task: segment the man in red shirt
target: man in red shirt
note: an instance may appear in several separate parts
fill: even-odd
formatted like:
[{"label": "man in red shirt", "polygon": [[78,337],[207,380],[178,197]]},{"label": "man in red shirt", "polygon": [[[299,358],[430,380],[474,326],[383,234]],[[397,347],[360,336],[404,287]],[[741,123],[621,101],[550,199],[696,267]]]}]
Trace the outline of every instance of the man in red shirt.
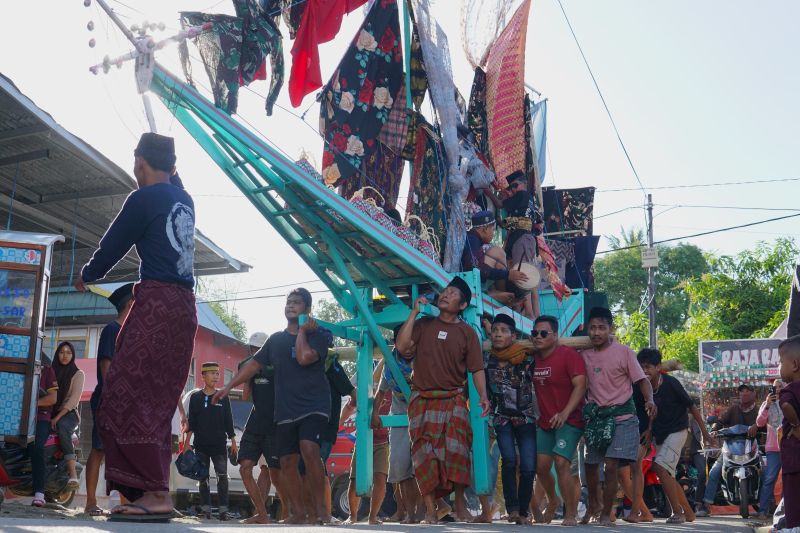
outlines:
[{"label": "man in red shirt", "polygon": [[570,466],[583,432],[584,422],[582,416],[587,379],[584,360],[576,349],[558,344],[558,321],[554,316],[542,315],[535,320],[531,337],[534,348],[535,364],[533,377],[540,412],[537,435],[537,474],[547,494],[548,505],[543,518],[548,524],[555,515],[557,499],[555,492],[555,483],[551,471],[554,461],[558,477],[559,489],[565,504],[565,513],[562,525],[577,526],[577,498],[576,489]]}]

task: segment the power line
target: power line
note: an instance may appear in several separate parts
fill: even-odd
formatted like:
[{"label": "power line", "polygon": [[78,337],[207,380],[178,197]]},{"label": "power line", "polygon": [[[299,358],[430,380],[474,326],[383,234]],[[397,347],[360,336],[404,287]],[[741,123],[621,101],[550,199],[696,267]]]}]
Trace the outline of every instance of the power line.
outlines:
[{"label": "power line", "polygon": [[[652,244],[660,244],[687,239],[719,233],[748,227],[762,224],[791,218],[800,217],[800,213],[787,215],[759,221],[702,232],[684,236],[665,239],[658,241],[656,241]],[[639,244],[597,252],[597,255],[609,253],[631,249],[640,248],[647,246],[646,244]]]},{"label": "power line", "polygon": [[[200,300],[200,303],[213,303],[234,302],[250,300],[266,299],[281,298],[286,298],[286,294],[276,294],[274,295],[266,295],[246,297],[236,298],[228,298],[212,300]],[[323,290],[309,291],[310,294],[329,293],[332,292],[327,289]]]},{"label": "power line", "polygon": [[692,205],[678,204],[674,205],[668,204],[653,204],[660,207],[681,208],[694,208],[717,209],[755,210],[762,211],[785,211],[800,212],[800,209],[794,208],[764,207],[738,206],[705,205]]},{"label": "power line", "polygon": [[627,150],[605,99],[599,87],[598,83],[585,55],[567,15],[561,0],[557,0],[566,22],[589,73],[611,123],[620,145],[642,192],[646,192],[645,188],[642,182]]},{"label": "power line", "polygon": [[[738,185],[761,184],[767,183],[790,182],[800,181],[800,178],[780,178],[776,179],[756,180],[735,181],[701,184],[687,184],[650,187],[650,190],[663,190],[674,189],[697,188]],[[638,188],[617,188],[613,189],[596,189],[596,192],[615,192],[638,191]]]}]

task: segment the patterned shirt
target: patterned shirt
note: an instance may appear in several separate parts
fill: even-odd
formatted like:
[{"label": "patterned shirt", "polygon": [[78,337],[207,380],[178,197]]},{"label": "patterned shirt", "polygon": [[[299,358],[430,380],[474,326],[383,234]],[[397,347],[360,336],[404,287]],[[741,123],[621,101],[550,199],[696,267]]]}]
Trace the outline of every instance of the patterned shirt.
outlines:
[{"label": "patterned shirt", "polygon": [[491,405],[491,414],[494,426],[500,426],[510,423],[516,426],[528,423],[535,423],[538,416],[538,409],[531,371],[534,359],[528,355],[522,363],[515,365],[507,364],[501,367],[501,361],[493,357],[488,352],[485,353],[486,365],[487,386],[489,398]]}]

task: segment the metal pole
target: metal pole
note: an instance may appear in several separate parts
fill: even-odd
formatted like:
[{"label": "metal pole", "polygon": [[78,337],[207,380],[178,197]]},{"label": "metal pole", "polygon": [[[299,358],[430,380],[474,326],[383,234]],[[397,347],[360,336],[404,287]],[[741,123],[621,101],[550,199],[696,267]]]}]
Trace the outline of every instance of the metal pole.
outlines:
[{"label": "metal pole", "polygon": [[[651,348],[657,348],[656,313],[655,290],[655,267],[648,267],[648,286],[647,290],[648,298],[649,339],[649,344]],[[647,216],[648,226],[647,230],[648,247],[652,250],[654,241],[653,232],[653,211],[652,194],[648,193]]]}]

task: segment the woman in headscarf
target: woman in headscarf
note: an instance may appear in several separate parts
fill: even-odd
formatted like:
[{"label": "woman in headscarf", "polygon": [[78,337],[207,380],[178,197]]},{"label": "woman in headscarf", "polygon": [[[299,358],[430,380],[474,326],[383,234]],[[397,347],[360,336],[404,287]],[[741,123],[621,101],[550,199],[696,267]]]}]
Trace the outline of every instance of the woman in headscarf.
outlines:
[{"label": "woman in headscarf", "polygon": [[69,474],[68,489],[79,489],[79,482],[76,469],[77,459],[72,442],[72,436],[80,421],[77,409],[79,404],[83,388],[85,376],[75,363],[75,350],[72,344],[66,341],[60,343],[56,350],[52,366],[55,372],[58,385],[57,401],[54,410],[55,415],[51,418],[51,427],[58,433],[62,450],[67,463]]}]

